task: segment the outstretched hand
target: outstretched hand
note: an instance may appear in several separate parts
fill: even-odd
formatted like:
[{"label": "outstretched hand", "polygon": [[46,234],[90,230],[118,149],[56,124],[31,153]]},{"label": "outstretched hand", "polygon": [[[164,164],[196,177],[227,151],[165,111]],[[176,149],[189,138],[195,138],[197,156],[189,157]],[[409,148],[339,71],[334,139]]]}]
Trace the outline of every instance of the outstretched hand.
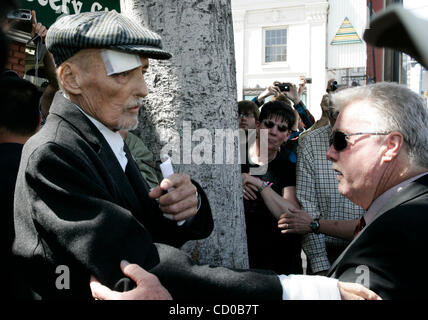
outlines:
[{"label": "outstretched hand", "polygon": [[382,298],[378,295],[372,291],[363,286],[363,285],[355,283],[345,282],[338,281],[337,285],[339,289],[339,291],[341,295],[342,300],[382,300]]},{"label": "outstretched hand", "polygon": [[94,277],[92,275],[90,282],[90,287],[93,297],[98,300],[173,300],[166,288],[164,288],[156,276],[148,272],[136,264],[130,264],[123,259],[120,266],[123,273],[132,280],[136,282],[137,286],[135,289],[125,292],[120,292],[114,291],[103,285]]}]

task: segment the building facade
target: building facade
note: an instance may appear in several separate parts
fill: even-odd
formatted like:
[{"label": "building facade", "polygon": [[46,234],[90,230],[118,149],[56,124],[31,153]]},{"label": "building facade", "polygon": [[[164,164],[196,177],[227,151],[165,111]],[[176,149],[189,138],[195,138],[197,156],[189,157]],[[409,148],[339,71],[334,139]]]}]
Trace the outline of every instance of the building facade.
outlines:
[{"label": "building facade", "polygon": [[310,0],[293,1],[265,0],[232,0],[232,10],[234,27],[237,80],[238,100],[249,99],[257,95],[275,81],[298,83],[300,76],[312,78],[312,83],[307,85],[307,91],[304,99],[314,116],[318,118],[321,113],[319,105],[323,94],[325,93],[327,48],[326,50],[328,1]]},{"label": "building facade", "polygon": [[336,0],[329,0],[329,5],[327,31],[327,78],[336,80],[341,85],[351,86],[354,85],[365,85],[367,81],[366,64],[367,66],[367,48],[366,44],[363,40],[363,35],[367,25],[367,0],[354,0],[350,1]]}]

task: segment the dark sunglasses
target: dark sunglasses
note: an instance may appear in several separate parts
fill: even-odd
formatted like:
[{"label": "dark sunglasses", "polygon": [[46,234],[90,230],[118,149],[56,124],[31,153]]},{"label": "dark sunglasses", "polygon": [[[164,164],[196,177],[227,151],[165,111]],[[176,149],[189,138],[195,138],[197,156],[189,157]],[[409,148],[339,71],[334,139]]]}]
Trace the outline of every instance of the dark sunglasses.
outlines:
[{"label": "dark sunglasses", "polygon": [[274,127],[276,124],[278,131],[283,132],[289,131],[288,127],[285,125],[279,125],[270,120],[264,120],[262,121],[265,126],[270,129]]},{"label": "dark sunglasses", "polygon": [[347,146],[347,137],[357,135],[387,135],[390,133],[382,133],[362,132],[356,133],[346,134],[340,131],[333,131],[330,136],[329,139],[329,146],[333,145],[333,146],[336,151],[340,151],[344,150]]}]

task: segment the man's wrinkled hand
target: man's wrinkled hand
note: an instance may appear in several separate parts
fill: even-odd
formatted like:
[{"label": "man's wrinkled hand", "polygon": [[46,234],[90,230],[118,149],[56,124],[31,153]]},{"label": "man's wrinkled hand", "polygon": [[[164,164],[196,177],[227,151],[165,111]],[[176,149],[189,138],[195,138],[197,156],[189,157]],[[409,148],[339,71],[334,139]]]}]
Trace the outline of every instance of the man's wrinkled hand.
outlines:
[{"label": "man's wrinkled hand", "polygon": [[[160,184],[149,193],[149,197],[157,200],[162,211],[167,214],[171,214],[174,220],[179,221],[188,219],[196,215],[197,211],[198,202],[197,189],[195,185],[191,182],[190,177],[186,174],[173,174],[167,178],[163,179]],[[168,194],[164,192],[169,191]]]}]

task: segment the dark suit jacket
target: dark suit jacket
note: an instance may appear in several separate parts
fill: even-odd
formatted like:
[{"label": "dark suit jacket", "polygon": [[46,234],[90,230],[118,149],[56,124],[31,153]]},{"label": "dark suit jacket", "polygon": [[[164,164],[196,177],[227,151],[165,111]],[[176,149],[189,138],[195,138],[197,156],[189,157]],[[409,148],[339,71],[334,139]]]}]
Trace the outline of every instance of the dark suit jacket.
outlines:
[{"label": "dark suit jacket", "polygon": [[[89,280],[91,274],[111,288],[121,290],[129,288],[129,279],[124,278],[119,266],[120,260],[125,259],[147,269],[173,261],[187,262],[183,267],[170,267],[179,284],[180,277],[188,277],[182,273],[194,274],[197,269],[181,251],[166,246],[161,260],[153,241],[179,246],[189,239],[200,239],[209,235],[213,227],[211,212],[204,192],[197,186],[202,198],[202,206],[191,222],[180,227],[173,221],[164,218],[156,202],[148,197],[148,185],[141,176],[135,163],[130,157],[125,175],[114,154],[102,135],[88,119],[60,93],[56,94],[47,121],[42,129],[25,144],[18,176],[15,197],[15,222],[16,238],[13,249],[19,261],[18,276],[25,276],[23,285],[29,285],[36,296],[45,299],[90,299]],[[278,281],[270,274],[260,280],[271,279],[276,297],[282,292],[277,287]],[[168,281],[167,266],[157,269],[158,276]],[[201,289],[207,290],[211,287],[217,287],[218,281],[205,282]],[[173,292],[182,292],[171,287],[176,283],[168,282],[167,288]],[[230,278],[236,279],[237,273],[229,271]],[[237,294],[246,293],[237,287]],[[249,286],[246,292],[252,294]],[[204,292],[199,292],[198,296],[203,296]],[[213,268],[212,275],[217,274]]]},{"label": "dark suit jacket", "polygon": [[428,242],[428,176],[426,175],[407,186],[380,211],[376,215],[373,221],[364,228],[360,233],[350,244],[332,266],[328,275],[343,281],[364,283],[364,275],[369,274],[369,288],[378,294],[384,299],[421,299],[427,297],[428,278],[423,271],[426,264],[426,249]]},{"label": "dark suit jacket", "polygon": [[[15,200],[15,221],[16,237],[14,252],[25,264],[25,269],[34,291],[42,297],[52,297],[89,294],[87,283],[89,274],[93,274],[112,288],[123,276],[118,266],[121,259],[129,259],[147,268],[157,265],[159,258],[152,240],[180,247],[186,240],[206,238],[213,230],[213,222],[208,202],[202,189],[197,186],[202,198],[202,205],[198,213],[190,222],[179,227],[175,222],[164,218],[156,202],[148,197],[149,188],[130,156],[125,175],[107,142],[99,131],[80,111],[61,95],[57,94],[53,103],[48,120],[42,129],[25,144],[17,184]],[[70,271],[70,290],[57,291],[55,281],[59,275],[55,271],[59,265],[66,265]]]}]

